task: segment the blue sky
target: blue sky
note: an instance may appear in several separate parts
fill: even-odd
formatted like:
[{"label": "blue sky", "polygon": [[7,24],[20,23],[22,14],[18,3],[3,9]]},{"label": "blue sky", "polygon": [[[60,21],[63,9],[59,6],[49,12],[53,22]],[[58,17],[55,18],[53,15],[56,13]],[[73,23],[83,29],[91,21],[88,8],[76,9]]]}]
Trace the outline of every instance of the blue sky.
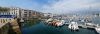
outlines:
[{"label": "blue sky", "polygon": [[14,7],[19,7],[23,8],[36,10],[42,12],[46,12],[49,13],[47,12],[54,13],[66,13],[78,11],[86,10],[90,10],[90,6],[92,10],[96,10],[100,11],[100,0],[0,0],[0,6],[7,6],[7,7],[11,6],[9,7],[14,6],[12,7],[16,6]]},{"label": "blue sky", "polygon": [[39,0],[0,0],[0,6],[5,6],[9,7],[10,6],[11,7],[12,6],[24,8],[31,9],[37,9],[41,7],[46,4],[48,4],[48,1],[50,0],[41,0],[43,1]]},{"label": "blue sky", "polygon": [[10,6],[11,7],[12,6],[24,8],[31,9],[38,9],[39,7],[39,9],[44,5],[49,5],[51,3],[49,2],[58,1],[56,0],[0,0],[0,6],[5,6],[9,7]]}]

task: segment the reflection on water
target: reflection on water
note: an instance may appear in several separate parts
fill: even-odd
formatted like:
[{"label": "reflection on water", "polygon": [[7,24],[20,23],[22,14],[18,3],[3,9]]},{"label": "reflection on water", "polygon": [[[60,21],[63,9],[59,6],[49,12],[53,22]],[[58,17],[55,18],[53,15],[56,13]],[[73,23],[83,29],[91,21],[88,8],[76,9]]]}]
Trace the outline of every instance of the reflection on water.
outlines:
[{"label": "reflection on water", "polygon": [[27,25],[24,26],[28,28],[22,28],[22,33],[25,34],[95,34],[97,33],[93,30],[83,29],[79,29],[79,31],[77,32],[73,32],[66,27],[68,26],[59,27],[55,27],[43,24],[44,23],[40,23],[36,24],[31,26],[32,27],[27,27]]},{"label": "reflection on water", "polygon": [[31,20],[27,20],[23,23],[21,24],[23,29],[24,28],[30,27],[39,23],[40,23],[40,20],[38,19],[33,19]]}]

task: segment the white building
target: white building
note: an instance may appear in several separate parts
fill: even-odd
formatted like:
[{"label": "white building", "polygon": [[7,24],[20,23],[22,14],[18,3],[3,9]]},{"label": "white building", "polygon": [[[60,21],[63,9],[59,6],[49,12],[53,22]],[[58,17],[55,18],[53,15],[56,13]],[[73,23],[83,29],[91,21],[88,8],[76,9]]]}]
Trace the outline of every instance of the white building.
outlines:
[{"label": "white building", "polygon": [[9,13],[10,11],[10,15],[14,15],[18,18],[22,17],[21,16],[21,8],[15,8],[11,7]]},{"label": "white building", "polygon": [[53,17],[53,14],[49,13],[44,13],[44,16],[47,17]]},{"label": "white building", "polygon": [[9,9],[9,11],[0,11],[0,15],[13,15],[17,17],[18,18],[22,17],[21,16],[21,9],[16,7],[8,7]]},{"label": "white building", "polygon": [[32,18],[32,10],[23,9],[21,12],[21,18],[25,19],[23,20],[29,20],[27,19]]},{"label": "white building", "polygon": [[[6,11],[0,11],[0,23],[6,23],[11,21],[14,17],[14,15],[11,15],[10,10]],[[5,6],[4,8],[6,8]]]},{"label": "white building", "polygon": [[26,19],[32,18],[33,13],[32,15],[33,11],[33,10],[26,9],[22,9],[18,7],[6,7],[9,8],[9,11],[4,11],[6,12],[1,11],[0,14],[1,15],[13,15],[18,18],[28,20]]}]

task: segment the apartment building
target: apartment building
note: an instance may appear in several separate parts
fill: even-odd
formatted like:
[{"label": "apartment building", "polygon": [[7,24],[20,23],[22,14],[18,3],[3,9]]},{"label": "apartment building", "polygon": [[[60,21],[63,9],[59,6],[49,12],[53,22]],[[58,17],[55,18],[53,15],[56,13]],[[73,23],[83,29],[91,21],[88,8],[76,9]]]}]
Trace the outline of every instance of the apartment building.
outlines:
[{"label": "apartment building", "polygon": [[9,8],[9,11],[4,11],[6,12],[0,11],[0,15],[13,15],[15,17],[25,20],[29,20],[31,18],[38,16],[38,17],[42,15],[41,13],[36,11],[27,9],[23,9],[18,7],[6,7]]},{"label": "apartment building", "polygon": [[14,15],[15,17],[20,18],[21,16],[21,8],[15,7],[10,7],[10,12],[9,10],[10,15]]},{"label": "apartment building", "polygon": [[[21,8],[18,8],[18,7],[6,7],[6,8],[9,8],[9,10],[8,11],[0,11],[0,15],[14,15],[15,17],[20,18],[21,16],[20,14],[21,14]],[[5,8],[5,7],[4,7]]]},{"label": "apartment building", "polygon": [[32,18],[32,10],[22,9],[21,14],[21,18],[25,20],[29,20],[29,18]]}]

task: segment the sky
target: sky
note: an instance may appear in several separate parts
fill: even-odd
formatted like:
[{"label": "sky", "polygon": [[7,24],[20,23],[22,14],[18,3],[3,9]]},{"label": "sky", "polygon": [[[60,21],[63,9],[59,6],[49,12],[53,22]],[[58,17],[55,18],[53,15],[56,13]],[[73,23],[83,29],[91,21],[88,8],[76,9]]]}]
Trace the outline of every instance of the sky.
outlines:
[{"label": "sky", "polygon": [[54,13],[58,14],[69,13],[74,12],[87,11],[100,11],[100,0],[0,0],[0,6],[4,6],[9,7],[13,6],[14,7],[19,7],[29,9],[35,10],[46,13]]}]

